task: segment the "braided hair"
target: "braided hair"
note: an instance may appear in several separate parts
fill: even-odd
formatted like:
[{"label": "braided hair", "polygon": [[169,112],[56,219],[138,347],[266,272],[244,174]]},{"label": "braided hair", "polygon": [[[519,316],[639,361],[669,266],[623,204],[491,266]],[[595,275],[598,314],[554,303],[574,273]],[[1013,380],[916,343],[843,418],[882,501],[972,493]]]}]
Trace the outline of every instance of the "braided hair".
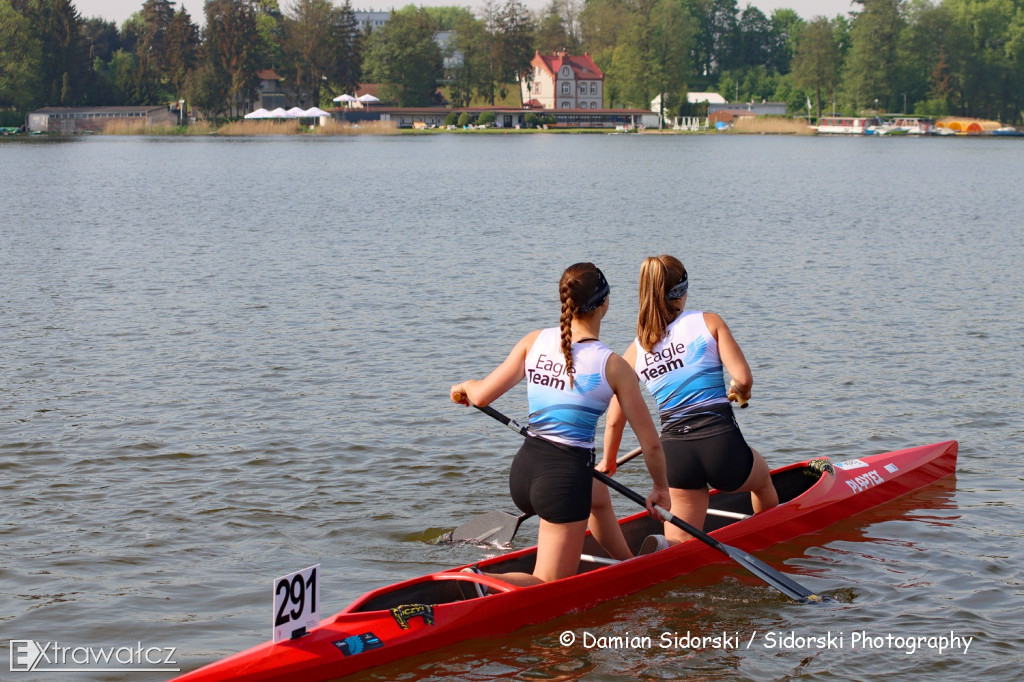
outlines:
[{"label": "braided hair", "polygon": [[639,283],[639,310],[637,326],[637,335],[640,345],[649,353],[665,334],[668,324],[672,322],[679,313],[679,307],[674,301],[683,296],[669,296],[672,290],[682,288],[685,294],[685,287],[680,287],[687,279],[686,269],[678,258],[668,255],[646,258],[642,264]]},{"label": "braided hair", "polygon": [[591,312],[601,305],[608,296],[609,286],[602,272],[593,263],[581,262],[570,266],[564,271],[559,283],[559,295],[561,303],[560,331],[561,335],[561,348],[565,363],[565,371],[569,377],[570,387],[573,387],[573,377],[574,371],[572,355],[572,335],[571,324],[576,317]]}]

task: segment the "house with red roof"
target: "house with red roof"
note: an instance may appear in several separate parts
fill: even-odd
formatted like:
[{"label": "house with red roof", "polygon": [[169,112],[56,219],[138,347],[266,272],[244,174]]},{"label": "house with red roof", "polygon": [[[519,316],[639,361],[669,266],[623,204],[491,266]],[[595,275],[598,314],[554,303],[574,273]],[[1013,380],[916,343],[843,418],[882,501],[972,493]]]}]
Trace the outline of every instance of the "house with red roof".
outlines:
[{"label": "house with red roof", "polygon": [[523,106],[542,109],[601,109],[603,105],[603,87],[604,75],[587,53],[583,55],[570,55],[564,51],[549,55],[541,55],[538,50],[531,63],[532,69],[532,81],[520,80]]}]

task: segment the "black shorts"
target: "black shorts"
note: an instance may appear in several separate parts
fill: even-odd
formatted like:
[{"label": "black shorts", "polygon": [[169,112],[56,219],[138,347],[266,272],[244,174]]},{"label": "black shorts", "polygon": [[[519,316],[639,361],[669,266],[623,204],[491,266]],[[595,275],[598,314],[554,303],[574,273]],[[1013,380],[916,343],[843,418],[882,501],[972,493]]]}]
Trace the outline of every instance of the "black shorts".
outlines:
[{"label": "black shorts", "polygon": [[593,475],[592,470],[595,460],[594,451],[555,443],[536,437],[527,437],[514,458],[509,475],[509,484],[512,500],[522,512],[536,514],[545,520],[554,523],[570,523],[587,519],[590,513]]},{"label": "black shorts", "polygon": [[710,486],[723,491],[734,491],[745,483],[753,468],[753,454],[737,426],[724,432],[701,438],[688,437],[676,434],[663,433],[661,439],[666,458],[668,480],[670,487],[680,489],[703,489]]}]

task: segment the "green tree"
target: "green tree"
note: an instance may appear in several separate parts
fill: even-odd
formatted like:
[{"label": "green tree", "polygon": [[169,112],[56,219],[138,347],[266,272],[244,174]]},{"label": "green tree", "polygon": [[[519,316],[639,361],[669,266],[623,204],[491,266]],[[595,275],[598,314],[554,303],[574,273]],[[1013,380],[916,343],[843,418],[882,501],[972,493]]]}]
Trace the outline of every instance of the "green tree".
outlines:
[{"label": "green tree", "polygon": [[834,29],[828,19],[820,16],[808,22],[801,32],[794,56],[792,73],[795,84],[802,88],[812,90],[815,94],[816,114],[819,119],[822,113],[823,93],[829,94],[834,93],[838,85],[841,65],[841,58],[839,48],[835,41]]},{"label": "green tree", "polygon": [[890,109],[896,98],[898,74],[898,41],[905,24],[902,13],[905,0],[854,0],[864,5],[864,9],[853,20],[850,33],[851,47],[844,66],[843,85],[846,96],[855,109],[864,107]]},{"label": "green tree", "polygon": [[[354,14],[347,3],[341,7],[336,7],[328,0],[297,0],[285,17],[285,39],[284,51],[290,65],[288,72],[302,101],[310,106],[325,104],[329,101],[332,89],[346,91],[355,87],[358,80],[359,67],[356,61],[356,43],[358,36]],[[324,85],[330,88],[325,92],[321,92]]]},{"label": "green tree", "polygon": [[[206,95],[215,86],[225,87],[223,108],[208,108],[215,116],[223,111],[234,112],[251,108],[258,66],[256,48],[258,44],[253,4],[246,0],[207,0],[204,7],[206,23],[204,34],[204,49],[207,65],[211,68],[203,73],[200,78]],[[198,104],[194,96],[189,98]]]},{"label": "green tree", "polygon": [[192,21],[188,12],[183,7],[173,14],[167,29],[165,52],[165,72],[170,86],[179,99],[184,90],[187,77],[197,64],[200,39],[199,29]]},{"label": "green tree", "polygon": [[772,12],[771,19],[771,32],[773,44],[771,48],[771,66],[782,75],[790,72],[796,45],[805,22],[794,10],[781,8]]},{"label": "green tree", "polygon": [[440,48],[434,39],[436,26],[426,11],[412,7],[392,12],[389,22],[371,33],[366,42],[364,66],[369,81],[383,84],[383,97],[393,100],[400,106],[426,106],[434,101],[437,87],[443,76],[443,57]]},{"label": "green tree", "polygon": [[256,26],[257,43],[254,49],[256,63],[264,67],[284,69],[285,61],[283,46],[285,39],[284,17],[279,7],[277,0],[258,0],[254,5],[254,11]]},{"label": "green tree", "polygon": [[115,22],[96,17],[84,19],[82,26],[82,33],[83,43],[87,46],[90,60],[99,58],[108,63],[115,51],[122,47],[121,35]]},{"label": "green tree", "polygon": [[499,91],[503,99],[507,94],[507,84],[518,83],[522,77],[529,82],[532,78],[531,62],[535,54],[534,46],[534,36],[535,26],[531,13],[521,0],[506,0],[493,16],[493,21],[490,29],[493,35],[492,48],[493,52],[492,59]]},{"label": "green tree", "polygon": [[0,108],[12,107],[21,111],[26,111],[32,108],[36,101],[41,82],[42,66],[42,48],[41,43],[32,30],[30,20],[15,10],[9,0],[0,0]]},{"label": "green tree", "polygon": [[580,5],[576,0],[550,0],[549,4],[541,10],[534,34],[534,45],[535,51],[545,54],[550,54],[564,50],[571,54],[577,54],[580,50],[580,36],[579,27]]},{"label": "green tree", "polygon": [[174,16],[173,2],[169,0],[145,0],[139,13],[141,20],[141,33],[138,38],[139,42],[135,49],[141,69],[153,73],[158,79],[167,66],[167,34],[169,26]]},{"label": "green tree", "polygon": [[83,22],[70,0],[20,0],[12,3],[12,7],[29,20],[30,33],[39,43],[41,49],[40,72],[41,81],[36,99],[38,103],[53,105],[72,105],[78,103],[88,84],[90,72],[90,60],[82,32]]},{"label": "green tree", "polygon": [[748,66],[771,65],[775,43],[772,24],[766,15],[754,6],[748,5],[742,12],[738,25],[739,63]]},{"label": "green tree", "polygon": [[647,108],[655,96],[661,95],[662,113],[673,105],[672,98],[679,98],[686,86],[692,27],[690,18],[675,0],[639,0],[634,6],[613,61],[613,77],[621,83],[623,101],[636,107]]},{"label": "green tree", "polygon": [[1016,120],[1021,109],[1021,79],[1019,46],[1019,39],[1014,34],[1019,35],[1024,18],[1020,0],[946,0],[943,5],[948,6],[952,14],[954,27],[943,50],[954,89],[954,104],[961,113],[1003,120]]},{"label": "green tree", "polygon": [[589,54],[596,64],[607,76],[604,86],[604,97],[606,104],[613,106],[622,100],[620,83],[612,75],[614,68],[614,54],[621,35],[629,21],[630,13],[625,0],[589,0],[584,7],[579,16],[581,48]]},{"label": "green tree", "polygon": [[738,64],[739,44],[738,11],[736,0],[682,0],[685,8],[697,22],[694,49],[694,65],[698,78],[715,81],[720,74],[733,68]]},{"label": "green tree", "polygon": [[467,11],[455,21],[453,39],[449,45],[450,54],[446,54],[446,80],[449,86],[449,99],[454,107],[465,107],[471,103],[474,92],[483,95],[492,91],[494,76],[490,68],[490,41],[483,22]]},{"label": "green tree", "polygon": [[218,119],[228,109],[228,94],[230,83],[226,74],[209,61],[201,64],[187,76],[185,93],[193,107],[216,125]]}]

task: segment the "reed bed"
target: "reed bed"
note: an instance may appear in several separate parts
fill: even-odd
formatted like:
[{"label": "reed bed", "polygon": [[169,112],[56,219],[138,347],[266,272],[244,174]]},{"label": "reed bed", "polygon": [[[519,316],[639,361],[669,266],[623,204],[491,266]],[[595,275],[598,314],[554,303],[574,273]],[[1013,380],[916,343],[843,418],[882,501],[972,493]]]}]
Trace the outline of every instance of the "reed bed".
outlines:
[{"label": "reed bed", "polygon": [[175,126],[171,123],[147,124],[145,120],[127,119],[113,119],[106,123],[100,132],[102,135],[169,135],[176,134]]},{"label": "reed bed", "polygon": [[806,120],[775,117],[743,116],[735,119],[731,132],[746,134],[784,134],[811,135],[815,133]]},{"label": "reed bed", "polygon": [[302,128],[299,121],[295,119],[279,120],[247,120],[243,119],[226,124],[217,129],[216,134],[224,136],[258,136],[299,134]]},{"label": "reed bed", "polygon": [[319,125],[309,132],[313,134],[329,136],[336,135],[390,135],[399,133],[397,121],[369,121],[353,124],[332,119],[327,121],[325,125]]}]

